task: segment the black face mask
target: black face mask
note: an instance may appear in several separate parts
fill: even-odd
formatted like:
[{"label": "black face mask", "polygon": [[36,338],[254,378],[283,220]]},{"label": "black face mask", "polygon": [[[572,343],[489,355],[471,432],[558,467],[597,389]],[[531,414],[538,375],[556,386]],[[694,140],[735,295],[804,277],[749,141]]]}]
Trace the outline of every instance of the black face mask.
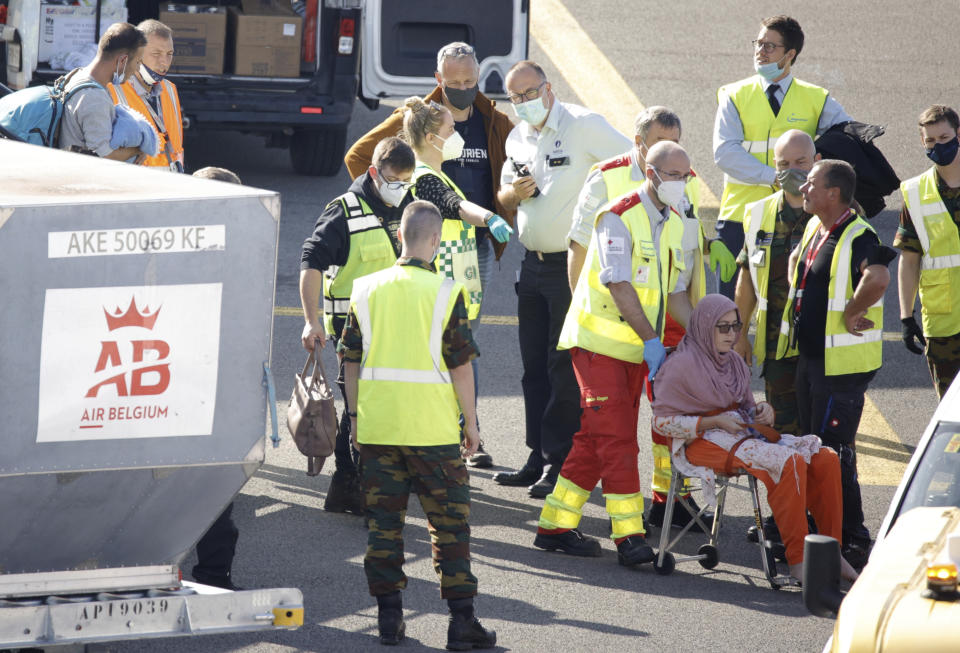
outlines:
[{"label": "black face mask", "polygon": [[952,163],[956,157],[960,146],[960,141],[956,138],[946,143],[936,143],[933,148],[927,149],[926,153],[929,159],[939,166],[946,166]]},{"label": "black face mask", "polygon": [[468,89],[457,89],[446,86],[443,87],[443,91],[452,106],[459,110],[464,110],[472,105],[478,93],[478,84]]}]

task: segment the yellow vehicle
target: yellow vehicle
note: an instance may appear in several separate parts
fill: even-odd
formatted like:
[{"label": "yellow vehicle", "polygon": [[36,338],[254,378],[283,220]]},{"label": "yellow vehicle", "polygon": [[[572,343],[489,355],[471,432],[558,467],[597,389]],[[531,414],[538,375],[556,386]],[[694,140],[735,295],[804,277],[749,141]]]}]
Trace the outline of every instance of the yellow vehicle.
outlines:
[{"label": "yellow vehicle", "polygon": [[958,567],[960,563],[960,383],[958,379],[945,395],[917,447],[878,534],[878,540],[860,577],[845,595],[839,591],[839,544],[830,537],[809,535],[805,541],[804,600],[808,609],[817,616],[837,616],[833,634],[823,651],[844,652],[960,652],[960,595],[957,591]]}]

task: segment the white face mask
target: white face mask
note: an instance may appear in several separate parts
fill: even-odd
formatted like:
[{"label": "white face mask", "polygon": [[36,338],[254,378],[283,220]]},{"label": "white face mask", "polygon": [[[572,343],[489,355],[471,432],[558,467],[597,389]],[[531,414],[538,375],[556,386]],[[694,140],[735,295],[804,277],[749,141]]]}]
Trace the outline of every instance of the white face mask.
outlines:
[{"label": "white face mask", "polygon": [[685,195],[686,182],[681,180],[671,181],[663,181],[658,173],[654,168],[654,172],[661,181],[660,185],[657,189],[657,195],[661,202],[666,205],[680,210],[682,206]]},{"label": "white face mask", "polygon": [[378,171],[377,179],[378,183],[377,188],[381,199],[387,204],[394,207],[399,207],[412,184],[409,182],[398,181],[392,182],[385,180]]},{"label": "white face mask", "polygon": [[462,136],[458,132],[454,131],[446,140],[436,134],[433,134],[438,138],[443,141],[443,146],[437,149],[441,151],[443,161],[456,159],[461,156],[465,143]]}]

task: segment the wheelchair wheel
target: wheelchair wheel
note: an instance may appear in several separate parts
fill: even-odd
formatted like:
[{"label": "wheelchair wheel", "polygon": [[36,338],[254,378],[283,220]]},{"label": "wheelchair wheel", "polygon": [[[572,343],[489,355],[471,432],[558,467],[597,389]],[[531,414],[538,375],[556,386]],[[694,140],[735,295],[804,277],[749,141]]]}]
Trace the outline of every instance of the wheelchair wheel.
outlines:
[{"label": "wheelchair wheel", "polygon": [[719,556],[717,548],[710,544],[705,544],[698,548],[698,555],[706,556],[702,559],[698,560],[699,564],[706,569],[712,569],[716,567],[719,562]]},{"label": "wheelchair wheel", "polygon": [[673,554],[666,552],[663,557],[663,561],[662,565],[658,564],[659,558],[659,554],[653,561],[653,565],[655,570],[658,575],[669,575],[674,571],[676,563]]}]

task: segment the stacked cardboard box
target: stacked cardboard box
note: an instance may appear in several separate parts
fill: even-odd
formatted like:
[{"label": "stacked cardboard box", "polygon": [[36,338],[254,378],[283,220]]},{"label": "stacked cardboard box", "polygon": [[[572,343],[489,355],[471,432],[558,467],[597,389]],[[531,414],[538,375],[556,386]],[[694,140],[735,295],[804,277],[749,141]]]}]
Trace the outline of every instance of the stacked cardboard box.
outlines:
[{"label": "stacked cardboard box", "polygon": [[160,9],[159,20],[170,27],[174,34],[174,58],[170,72],[185,74],[223,74],[226,37],[227,14],[225,8],[202,5],[186,5],[170,4]]},{"label": "stacked cardboard box", "polygon": [[289,3],[281,4],[273,0],[242,0],[242,13],[232,6],[229,13],[234,55],[234,74],[250,76],[297,77],[300,71],[300,58],[302,19],[291,10]]}]

